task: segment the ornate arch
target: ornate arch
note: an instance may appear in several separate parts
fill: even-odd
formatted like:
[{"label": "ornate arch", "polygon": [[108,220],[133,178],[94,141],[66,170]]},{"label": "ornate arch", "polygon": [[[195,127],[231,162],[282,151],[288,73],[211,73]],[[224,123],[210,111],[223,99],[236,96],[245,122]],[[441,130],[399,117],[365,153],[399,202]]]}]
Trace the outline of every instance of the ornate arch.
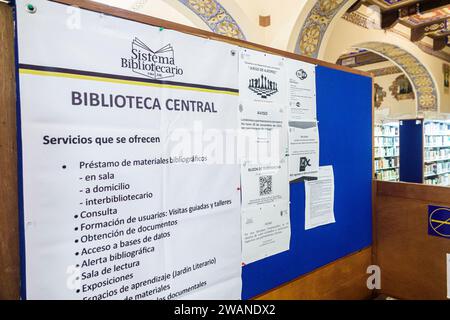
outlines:
[{"label": "ornate arch", "polygon": [[379,42],[366,42],[355,46],[355,47],[368,50],[380,55],[390,60],[395,64],[402,69],[411,82],[416,95],[417,107],[417,111],[438,111],[437,90],[435,83],[431,75],[425,66],[420,61],[407,51],[391,44]]},{"label": "ornate arch", "polygon": [[234,38],[245,40],[246,38],[236,21],[227,11],[217,0],[179,0],[180,3],[184,5],[205,22],[212,32]]},{"label": "ornate arch", "polygon": [[353,2],[356,0],[317,0],[315,4],[309,13],[302,27],[296,42],[295,52],[299,54],[316,58],[318,57],[320,47],[326,32],[333,19],[342,8],[349,2]]}]

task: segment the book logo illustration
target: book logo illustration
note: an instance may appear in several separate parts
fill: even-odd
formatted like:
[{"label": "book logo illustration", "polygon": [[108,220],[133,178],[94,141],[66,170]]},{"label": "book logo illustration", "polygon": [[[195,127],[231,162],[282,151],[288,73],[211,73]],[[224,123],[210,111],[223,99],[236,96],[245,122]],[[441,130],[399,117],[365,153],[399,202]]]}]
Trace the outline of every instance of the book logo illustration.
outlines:
[{"label": "book logo illustration", "polygon": [[296,75],[300,80],[304,80],[306,79],[308,75],[307,74],[303,69],[300,69],[296,71]]},{"label": "book logo illustration", "polygon": [[156,51],[151,50],[144,42],[136,38],[132,41],[131,58],[121,58],[121,67],[130,69],[135,73],[142,75],[155,80],[160,79],[170,78],[176,75],[183,75],[183,69],[175,65],[174,50],[171,44],[168,44]]},{"label": "book logo illustration", "polygon": [[307,167],[311,166],[311,159],[309,159],[305,157],[301,157],[299,163],[299,171],[302,172],[306,171]]},{"label": "book logo illustration", "polygon": [[248,88],[253,92],[260,96],[261,98],[266,99],[272,95],[278,92],[277,83],[268,79],[267,78],[266,76],[262,75],[259,78],[249,79],[249,83]]}]

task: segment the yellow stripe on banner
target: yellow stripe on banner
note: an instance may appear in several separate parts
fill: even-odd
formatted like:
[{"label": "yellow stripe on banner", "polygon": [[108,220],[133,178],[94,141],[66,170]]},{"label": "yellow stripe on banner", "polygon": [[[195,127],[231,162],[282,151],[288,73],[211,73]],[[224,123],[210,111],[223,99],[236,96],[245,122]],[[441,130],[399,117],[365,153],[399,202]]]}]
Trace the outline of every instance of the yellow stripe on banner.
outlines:
[{"label": "yellow stripe on banner", "polygon": [[20,74],[26,74],[46,76],[59,77],[65,78],[86,80],[106,82],[113,83],[122,84],[137,85],[142,86],[163,88],[172,89],[177,89],[194,91],[201,92],[218,93],[238,96],[238,92],[233,92],[227,91],[193,87],[183,86],[164,84],[151,83],[138,81],[117,79],[104,77],[91,76],[85,75],[81,75],[70,73],[56,72],[50,71],[34,70],[30,69],[20,68],[19,71]]},{"label": "yellow stripe on banner", "polygon": [[431,219],[431,222],[441,223],[441,225],[446,224],[446,225],[450,225],[450,218],[445,221],[441,220]]}]

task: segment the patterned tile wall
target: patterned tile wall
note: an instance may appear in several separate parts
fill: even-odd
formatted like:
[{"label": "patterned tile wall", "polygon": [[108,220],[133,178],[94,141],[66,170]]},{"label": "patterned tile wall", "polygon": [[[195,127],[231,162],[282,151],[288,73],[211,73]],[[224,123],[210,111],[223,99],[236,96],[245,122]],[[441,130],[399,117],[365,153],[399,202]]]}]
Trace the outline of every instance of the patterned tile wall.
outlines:
[{"label": "patterned tile wall", "polygon": [[322,40],[329,25],[337,13],[349,0],[318,0],[308,15],[298,37],[295,52],[307,56],[317,58]]},{"label": "patterned tile wall", "polygon": [[406,51],[394,45],[385,43],[375,42],[369,42],[359,45],[359,47],[372,51],[388,58],[400,67],[409,77],[415,89],[417,96],[417,111],[438,111],[437,92],[434,81],[425,66],[415,57]]},{"label": "patterned tile wall", "polygon": [[234,38],[239,39],[245,40],[246,39],[241,29],[235,20],[218,1],[214,0],[179,0],[179,2],[183,4],[187,7],[192,11],[206,23],[211,30],[216,33]]}]

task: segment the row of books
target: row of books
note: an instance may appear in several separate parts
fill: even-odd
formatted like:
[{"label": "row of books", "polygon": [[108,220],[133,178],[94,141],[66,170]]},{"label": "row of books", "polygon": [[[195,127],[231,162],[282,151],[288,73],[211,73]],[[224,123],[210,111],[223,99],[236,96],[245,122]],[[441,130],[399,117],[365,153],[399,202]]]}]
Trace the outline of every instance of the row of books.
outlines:
[{"label": "row of books", "polygon": [[426,121],[424,124],[424,134],[427,135],[441,134],[446,135],[450,135],[450,122],[440,121]]},{"label": "row of books", "polygon": [[398,181],[399,179],[399,172],[397,168],[393,169],[392,169],[380,171],[375,173],[375,179],[379,180],[388,181]]},{"label": "row of books", "polygon": [[399,147],[375,147],[374,152],[374,156],[377,157],[388,157],[399,156]]},{"label": "row of books", "polygon": [[450,134],[449,136],[437,135],[425,135],[425,146],[431,147],[432,146],[438,146],[436,147],[445,146],[450,146]]},{"label": "row of books", "polygon": [[430,163],[431,164],[425,164],[424,169],[424,176],[434,175],[445,174],[450,172],[450,160],[447,161]]},{"label": "row of books", "polygon": [[399,158],[382,158],[380,159],[375,159],[374,164],[375,170],[378,170],[390,168],[395,168],[399,166]]},{"label": "row of books", "polygon": [[399,134],[399,129],[397,124],[397,126],[391,125],[376,125],[374,129],[374,136],[398,136]]},{"label": "row of books", "polygon": [[426,185],[435,185],[446,186],[450,186],[450,174],[445,174],[441,175],[429,177],[426,177],[424,181]]},{"label": "row of books", "polygon": [[399,144],[399,137],[397,136],[389,137],[384,136],[380,137],[374,137],[374,145],[375,147],[392,146],[398,146]]},{"label": "row of books", "polygon": [[399,181],[399,172],[398,168],[399,164],[399,123],[397,122],[390,123],[378,124],[374,126],[374,154],[375,158],[374,163],[375,175],[375,179],[387,181]]},{"label": "row of books", "polygon": [[424,143],[425,147],[424,152],[425,163],[424,170],[424,183],[432,185],[449,186],[450,160],[450,121],[433,120],[431,121],[424,121],[423,128],[425,137]]},{"label": "row of books", "polygon": [[445,160],[450,159],[450,148],[438,148],[434,149],[425,149],[424,153],[425,161],[432,161]]}]

